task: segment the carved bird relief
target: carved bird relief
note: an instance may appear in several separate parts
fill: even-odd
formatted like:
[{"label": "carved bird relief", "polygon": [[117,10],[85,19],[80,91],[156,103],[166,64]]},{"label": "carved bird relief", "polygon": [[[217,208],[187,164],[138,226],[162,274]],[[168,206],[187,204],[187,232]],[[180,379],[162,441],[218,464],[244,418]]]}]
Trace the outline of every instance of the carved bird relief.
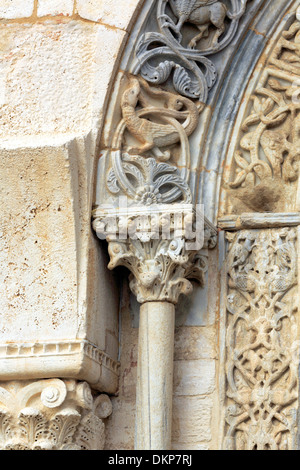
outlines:
[{"label": "carved bird relief", "polygon": [[[151,87],[143,80],[132,77],[127,88],[122,96],[121,105],[123,118],[129,132],[141,143],[141,147],[132,147],[129,151],[130,154],[136,154],[140,155],[146,152],[151,151],[158,160],[165,161],[170,158],[170,150],[161,151],[160,148],[170,146],[179,142],[190,135],[195,129],[198,123],[199,115],[199,111],[196,105],[192,101],[187,98],[167,92]],[[151,102],[151,98],[160,99],[162,105],[159,107]],[[143,106],[141,110],[137,109],[138,102]],[[185,120],[182,124],[178,120]]]}]

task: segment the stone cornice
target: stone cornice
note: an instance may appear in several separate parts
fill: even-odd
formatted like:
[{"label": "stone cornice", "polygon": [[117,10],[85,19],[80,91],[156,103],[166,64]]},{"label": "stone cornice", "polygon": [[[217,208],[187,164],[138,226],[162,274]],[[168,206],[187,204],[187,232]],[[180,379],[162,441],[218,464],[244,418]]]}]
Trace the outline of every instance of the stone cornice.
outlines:
[{"label": "stone cornice", "polygon": [[296,212],[292,212],[290,213],[246,213],[239,215],[231,215],[220,217],[218,220],[218,228],[228,231],[235,231],[245,229],[255,229],[266,228],[287,227],[296,226],[300,225],[300,214]]},{"label": "stone cornice", "polygon": [[[113,389],[116,385],[118,380],[119,367],[119,363],[87,340],[79,340],[51,341],[42,341],[30,343],[14,343],[0,344],[0,357],[1,363],[0,380],[14,380],[16,376],[20,379],[25,378],[43,378],[46,368],[48,377],[57,377],[59,376],[87,380],[96,389],[100,389],[109,393],[113,393]],[[30,358],[30,370],[25,366]]]}]

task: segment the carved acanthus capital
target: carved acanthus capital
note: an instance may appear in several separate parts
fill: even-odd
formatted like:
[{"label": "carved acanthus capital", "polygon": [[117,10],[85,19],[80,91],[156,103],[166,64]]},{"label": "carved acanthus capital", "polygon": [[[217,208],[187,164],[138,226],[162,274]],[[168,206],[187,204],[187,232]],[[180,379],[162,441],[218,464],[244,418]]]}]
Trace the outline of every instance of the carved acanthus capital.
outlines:
[{"label": "carved acanthus capital", "polygon": [[93,396],[89,385],[85,382],[79,382],[72,380],[49,379],[45,380],[13,382],[4,382],[0,384],[0,449],[5,450],[99,450],[104,448],[105,430],[103,420],[111,414],[112,409],[110,399],[105,395]]},{"label": "carved acanthus capital", "polygon": [[121,214],[105,213],[100,210],[94,212],[94,228],[99,238],[106,238],[109,244],[110,262],[108,266],[111,270],[118,266],[126,266],[130,271],[130,287],[140,303],[152,301],[166,301],[176,304],[180,294],[190,294],[193,289],[190,279],[197,280],[202,286],[204,282],[204,277],[207,267],[208,250],[216,245],[216,231],[205,218],[198,214],[198,222],[196,212],[189,212],[184,205],[167,205],[161,213],[158,207],[156,213],[152,207],[147,212],[147,208],[132,208],[127,215]]}]

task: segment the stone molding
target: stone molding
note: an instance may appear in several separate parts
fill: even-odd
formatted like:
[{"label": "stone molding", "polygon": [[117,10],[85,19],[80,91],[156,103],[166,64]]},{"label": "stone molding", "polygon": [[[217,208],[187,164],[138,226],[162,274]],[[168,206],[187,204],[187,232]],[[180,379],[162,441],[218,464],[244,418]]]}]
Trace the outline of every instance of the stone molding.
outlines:
[{"label": "stone molding", "polygon": [[[60,341],[27,343],[20,343],[0,344],[0,359],[2,365],[0,375],[0,380],[13,380],[17,375],[20,379],[33,378],[44,378],[46,369],[48,377],[55,377],[60,376],[79,379],[88,381],[94,388],[104,390],[113,393],[117,387],[119,370],[119,363],[111,358],[101,350],[91,343],[85,340]],[[27,363],[30,358],[30,368],[21,366]]]},{"label": "stone molding", "polygon": [[296,226],[300,225],[300,215],[297,211],[293,213],[246,213],[239,215],[230,215],[218,218],[218,227],[223,230],[229,231],[233,231],[245,229],[273,228],[278,227],[283,227]]}]

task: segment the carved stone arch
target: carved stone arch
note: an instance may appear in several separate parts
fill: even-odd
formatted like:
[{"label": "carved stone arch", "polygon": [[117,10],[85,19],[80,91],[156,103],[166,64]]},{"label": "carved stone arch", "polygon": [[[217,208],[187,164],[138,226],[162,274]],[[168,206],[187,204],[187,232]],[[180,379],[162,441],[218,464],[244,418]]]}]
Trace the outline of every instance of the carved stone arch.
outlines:
[{"label": "carved stone arch", "polygon": [[[292,37],[297,33],[294,24],[298,3],[290,0],[283,2],[266,1],[226,2],[232,8],[224,29],[220,30],[210,19],[196,39],[191,31],[187,40],[185,25],[191,19],[170,11],[168,1],[146,2],[134,29],[122,60],[107,114],[109,122],[103,132],[101,157],[98,170],[98,189],[94,219],[94,227],[98,235],[107,237],[111,259],[110,268],[124,264],[131,272],[130,287],[142,304],[161,302],[177,303],[179,294],[191,292],[190,273],[204,283],[204,261],[194,269],[196,257],[187,257],[180,244],[162,246],[153,242],[143,233],[138,239],[120,242],[116,237],[122,228],[123,218],[110,218],[108,213],[117,194],[128,197],[132,206],[151,205],[162,201],[169,205],[201,202],[204,206],[205,215],[223,230],[237,230],[240,220],[232,221],[232,216],[222,217],[222,178],[228,174],[228,149],[231,139],[236,139],[235,122],[239,122],[239,109],[245,105],[244,95],[262,66],[259,60],[273,50],[274,41],[279,40],[283,30]],[[228,272],[222,280],[229,279],[228,299],[224,301],[230,313],[234,316],[236,312],[229,304],[231,300],[240,306],[243,298],[253,294],[253,303],[263,302],[253,319],[261,337],[261,311],[267,328],[278,332],[284,322],[284,335],[289,335],[287,323],[292,323],[293,341],[297,341],[295,308],[286,314],[277,315],[277,310],[284,307],[280,302],[286,296],[286,301],[294,295],[296,274],[295,257],[295,230],[286,228],[283,221],[271,217],[265,226],[267,231],[236,235],[236,247],[234,236],[228,235]],[[283,412],[281,417],[277,402],[269,405],[274,411],[263,409],[258,389],[253,413],[257,416],[257,429],[248,433],[251,437],[229,436],[224,446],[235,448],[276,448],[293,447],[295,443],[295,431]],[[282,375],[278,366],[282,352],[275,351],[267,332],[264,347],[270,354],[270,368],[275,367],[274,380],[291,387],[291,396],[287,397],[288,405],[296,400],[293,394],[296,387],[291,361],[285,360]],[[219,416],[225,415],[218,438],[220,448],[224,430],[235,424],[242,412],[236,405],[227,404],[226,399],[234,400],[232,391],[227,392],[229,375],[225,380],[221,377],[221,383],[226,385],[220,392],[220,404],[225,399],[227,410],[215,409]],[[232,327],[228,326],[223,315],[220,326],[221,352],[225,343],[231,346]],[[261,371],[269,365],[262,364],[264,350],[255,357],[255,352],[244,360],[251,369],[251,359]],[[270,91],[264,104],[253,103],[260,112],[272,112]],[[264,122],[265,128],[280,121],[288,110],[284,109],[270,117],[275,122]],[[185,116],[190,124],[196,116],[195,105],[198,109],[199,116],[190,133],[185,133]],[[171,261],[175,276],[166,280],[161,274]],[[239,264],[250,258],[244,277],[239,277]],[[236,161],[248,175],[250,171],[240,155],[236,155]],[[264,289],[269,288],[268,293],[255,285],[264,276],[271,277],[265,281]],[[136,213],[131,213],[129,218],[135,231],[138,227],[135,223]],[[189,265],[179,272],[177,268],[184,258]],[[258,216],[253,223],[255,229],[262,226],[262,220]],[[180,97],[184,112],[173,107]],[[234,289],[249,290],[248,294],[238,296]],[[221,376],[227,370],[229,366],[221,362]],[[273,86],[276,92],[285,85],[275,82]],[[297,157],[293,154],[293,164],[289,171],[293,180],[292,171]],[[213,232],[213,224],[206,219],[206,226]],[[283,228],[277,232],[268,230],[279,225]],[[280,386],[274,392],[282,400]],[[272,317],[272,307],[276,313],[276,326]],[[262,423],[269,419],[275,421],[274,429],[270,430],[274,423]],[[291,281],[285,286],[282,280],[285,276]],[[266,162],[252,166],[267,168]],[[237,287],[239,282],[246,282],[246,287]],[[288,415],[295,413],[294,409],[287,408]],[[252,279],[247,269],[256,272]],[[267,438],[267,432],[273,432],[274,436]],[[176,254],[176,258],[170,255],[171,248]],[[217,285],[222,292],[227,286]],[[250,198],[245,195],[244,200],[249,204]],[[221,261],[223,243],[220,243]],[[269,258],[263,256],[263,251],[267,252]],[[209,32],[206,40],[203,31]],[[170,134],[166,141],[164,132]],[[231,371],[238,366],[231,364]],[[223,242],[223,233],[218,239]],[[231,385],[236,374],[234,370]],[[235,352],[227,350],[227,355]]]}]

